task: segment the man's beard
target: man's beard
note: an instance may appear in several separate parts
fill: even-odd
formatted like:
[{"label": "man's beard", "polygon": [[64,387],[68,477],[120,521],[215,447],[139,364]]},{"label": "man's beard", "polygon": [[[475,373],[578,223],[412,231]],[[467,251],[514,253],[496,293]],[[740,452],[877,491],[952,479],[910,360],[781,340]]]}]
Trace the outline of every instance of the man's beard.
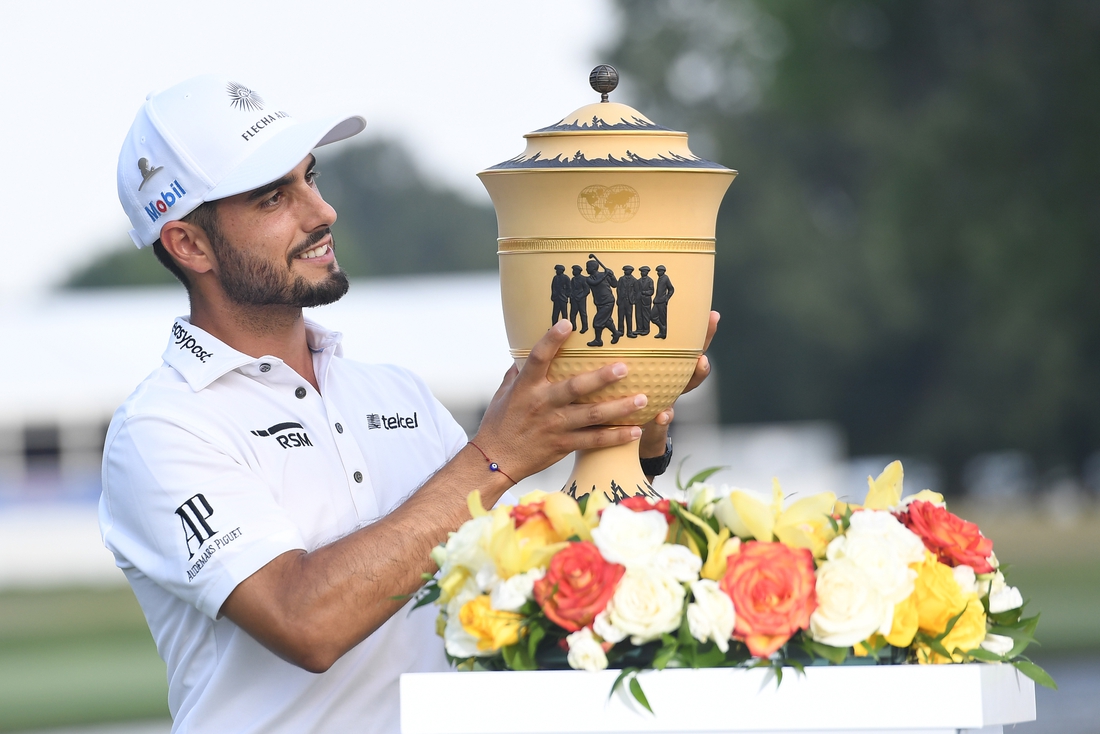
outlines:
[{"label": "man's beard", "polygon": [[348,278],[335,262],[329,264],[327,278],[313,284],[300,275],[293,275],[289,269],[295,256],[311,249],[331,231],[327,229],[314,233],[293,250],[284,272],[273,262],[261,260],[250,254],[248,248],[235,246],[217,234],[210,233],[213,248],[219,264],[218,280],[229,299],[239,306],[288,306],[302,308],[324,305],[339,300],[349,289]]}]

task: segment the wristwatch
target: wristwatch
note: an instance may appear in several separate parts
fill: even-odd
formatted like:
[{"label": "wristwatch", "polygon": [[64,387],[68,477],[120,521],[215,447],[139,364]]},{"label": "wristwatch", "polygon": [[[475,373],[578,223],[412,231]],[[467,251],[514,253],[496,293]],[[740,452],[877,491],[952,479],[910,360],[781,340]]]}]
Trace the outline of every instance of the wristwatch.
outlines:
[{"label": "wristwatch", "polygon": [[667,434],[665,451],[663,455],[657,457],[645,458],[640,459],[641,468],[644,475],[653,477],[661,475],[665,472],[671,461],[673,451],[672,436]]}]

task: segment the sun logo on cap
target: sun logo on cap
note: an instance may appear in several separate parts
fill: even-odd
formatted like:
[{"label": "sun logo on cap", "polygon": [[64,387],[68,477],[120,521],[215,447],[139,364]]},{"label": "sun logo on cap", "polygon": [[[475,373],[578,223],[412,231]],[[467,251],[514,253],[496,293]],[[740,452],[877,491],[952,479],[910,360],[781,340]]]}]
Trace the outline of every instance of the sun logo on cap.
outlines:
[{"label": "sun logo on cap", "polygon": [[231,105],[238,110],[258,111],[263,109],[263,99],[254,91],[244,86],[234,82],[229,82],[226,88],[231,101]]}]

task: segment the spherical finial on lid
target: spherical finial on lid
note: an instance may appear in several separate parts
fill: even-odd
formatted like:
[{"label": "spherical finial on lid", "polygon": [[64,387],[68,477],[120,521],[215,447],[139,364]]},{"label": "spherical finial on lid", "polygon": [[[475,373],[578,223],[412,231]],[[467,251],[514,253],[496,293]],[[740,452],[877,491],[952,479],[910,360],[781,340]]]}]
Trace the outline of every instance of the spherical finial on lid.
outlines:
[{"label": "spherical finial on lid", "polygon": [[619,80],[618,74],[614,67],[604,64],[596,66],[591,72],[589,79],[590,84],[593,89],[601,94],[601,102],[608,102],[608,94],[616,88]]}]

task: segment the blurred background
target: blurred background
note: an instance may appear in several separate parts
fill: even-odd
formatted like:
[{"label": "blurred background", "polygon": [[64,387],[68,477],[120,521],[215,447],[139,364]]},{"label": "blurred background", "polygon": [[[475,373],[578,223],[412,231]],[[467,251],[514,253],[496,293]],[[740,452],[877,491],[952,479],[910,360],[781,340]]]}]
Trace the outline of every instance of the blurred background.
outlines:
[{"label": "blurred background", "polygon": [[[369,117],[368,133],[320,154],[321,190],[341,215],[334,228],[341,265],[356,279],[349,296],[312,317],[344,332],[349,357],[403,364],[419,372],[471,432],[508,364],[495,272],[495,217],[474,173],[521,151],[523,135],[593,100],[586,73],[597,62],[613,63],[623,79],[614,96],[667,127],[688,131],[693,152],[741,171],[720,212],[714,305],[724,316],[711,353],[716,375],[678,407],[677,456],[685,476],[708,466],[727,466],[712,482],[765,490],[774,474],[789,491],[829,491],[858,502],[871,476],[896,457],[905,462],[907,491],[941,490],[957,513],[980,524],[1040,621],[1037,659],[1060,681],[1060,692],[1039,691],[1039,722],[1016,727],[1021,732],[1100,732],[1100,364],[1100,5],[1086,1],[622,0],[374,4],[336,2],[192,3],[187,10],[115,1],[2,5],[0,24],[18,30],[0,51],[1,153],[12,169],[0,184],[0,209],[13,258],[0,271],[0,338],[7,346],[0,382],[0,730],[168,731],[165,674],[134,598],[99,540],[95,515],[99,457],[109,415],[159,359],[172,317],[188,310],[184,293],[148,250],[134,250],[114,191],[114,164],[120,142],[146,92],[201,72],[227,70],[293,111],[352,109]],[[558,465],[523,486],[554,489],[569,470]]]}]

